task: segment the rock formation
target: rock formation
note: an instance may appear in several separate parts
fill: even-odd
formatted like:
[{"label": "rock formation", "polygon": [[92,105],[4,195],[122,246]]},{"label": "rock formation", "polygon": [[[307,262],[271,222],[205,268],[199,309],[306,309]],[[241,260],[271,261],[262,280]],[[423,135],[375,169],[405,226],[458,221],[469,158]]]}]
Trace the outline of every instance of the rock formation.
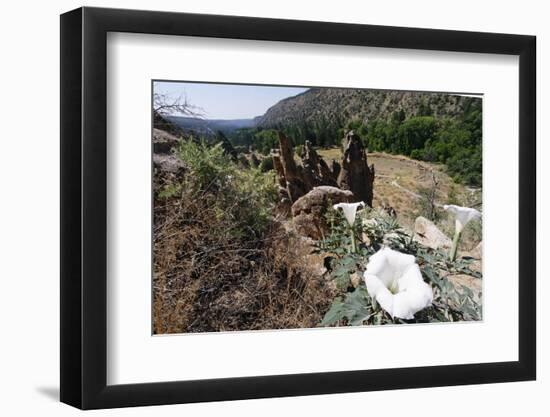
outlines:
[{"label": "rock formation", "polygon": [[186,168],[184,163],[180,159],[173,155],[159,154],[153,154],[153,166],[155,170],[159,170],[164,173],[170,173],[180,177],[185,173]]},{"label": "rock formation", "polygon": [[[328,193],[332,199],[333,204],[341,202],[363,201],[372,207],[374,172],[374,166],[368,167],[366,159],[366,153],[358,136],[351,132],[344,139],[344,156],[341,164],[333,160],[331,167],[319,156],[309,141],[305,142],[301,156],[301,164],[296,163],[293,149],[289,138],[279,131],[279,149],[272,151],[273,166],[278,178],[280,189],[280,196],[279,213],[288,214],[292,205],[292,213],[299,228],[306,235],[311,237],[320,238],[323,229],[322,220],[318,215],[320,210],[304,210],[298,209],[303,203],[297,204],[304,196],[308,196],[307,201],[320,198],[325,202],[313,205],[324,206],[328,196],[320,197],[320,193]],[[301,215],[302,211],[306,211],[307,215]],[[297,216],[301,216],[297,221]]]},{"label": "rock formation", "polygon": [[324,160],[318,156],[315,150],[311,145],[310,141],[306,141],[304,145],[301,157],[303,170],[303,178],[308,189],[312,189],[314,187],[324,185],[336,186],[336,178]]},{"label": "rock formation", "polygon": [[153,153],[160,154],[171,154],[173,149],[180,143],[180,139],[174,135],[168,132],[155,128],[153,130]]},{"label": "rock formation", "polygon": [[153,178],[153,188],[156,199],[159,193],[163,190],[166,184],[170,184],[181,180],[186,173],[186,167],[182,160],[177,157],[174,152],[180,142],[180,139],[168,132],[155,128],[153,130],[153,169],[154,173]]},{"label": "rock formation", "polygon": [[341,169],[338,178],[337,183],[340,188],[352,191],[356,201],[362,201],[372,208],[373,192],[373,187],[375,175],[374,165],[368,166],[367,161],[366,152],[359,136],[352,131],[349,131],[343,141],[343,157]]},{"label": "rock formation", "polygon": [[289,198],[292,203],[305,194],[309,190],[303,180],[303,173],[299,170],[294,158],[294,154],[292,146],[287,136],[280,132],[278,134],[279,143],[280,159],[283,170],[285,186]]},{"label": "rock formation", "polygon": [[172,134],[162,130],[154,128],[153,131],[153,165],[154,169],[159,171],[163,174],[173,174],[179,176],[183,175],[185,170],[185,166],[181,160],[174,155],[174,150],[180,142],[180,139]]},{"label": "rock formation", "polygon": [[332,164],[331,169],[332,172],[334,177],[337,179],[339,175],[341,170],[341,166],[336,160],[332,160]]},{"label": "rock formation", "polygon": [[297,164],[294,158],[294,153],[293,148],[288,137],[279,131],[279,149],[272,151],[273,164],[281,187],[286,191],[288,198],[292,203],[315,187],[326,185],[336,187],[337,185],[336,179],[337,175],[332,171],[324,160],[320,158],[310,142],[305,142],[301,157],[301,165]]},{"label": "rock formation", "polygon": [[275,172],[277,175],[278,182],[280,187],[286,190],[286,181],[284,171],[284,166],[283,168],[280,152],[279,150],[272,150],[271,155]]}]

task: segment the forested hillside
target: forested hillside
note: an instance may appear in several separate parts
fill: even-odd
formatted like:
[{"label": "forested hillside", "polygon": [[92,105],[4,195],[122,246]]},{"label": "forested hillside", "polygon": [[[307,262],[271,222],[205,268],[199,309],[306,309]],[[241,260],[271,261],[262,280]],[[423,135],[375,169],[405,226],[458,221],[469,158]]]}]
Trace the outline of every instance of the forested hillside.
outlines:
[{"label": "forested hillside", "polygon": [[351,121],[357,121],[365,124],[370,121],[382,119],[389,120],[397,111],[402,119],[420,115],[433,115],[437,117],[460,117],[472,101],[480,101],[477,98],[446,94],[398,91],[349,89],[329,88],[312,88],[296,96],[285,99],[273,106],[262,116],[257,119],[257,126],[265,128],[271,128],[281,126],[296,126],[305,125],[313,129],[326,125],[342,125]]},{"label": "forested hillside", "polygon": [[255,119],[256,127],[235,130],[229,133],[229,138],[233,145],[239,147],[251,147],[267,155],[277,142],[276,130],[281,130],[292,139],[294,145],[302,145],[307,139],[316,147],[339,146],[345,130],[352,129],[362,138],[369,151],[381,151],[408,156],[416,159],[446,164],[450,175],[458,182],[474,185],[481,185],[482,127],[482,100],[478,97],[433,93],[423,93],[395,91],[324,88],[313,88],[301,94],[283,100],[273,106],[263,115]]}]

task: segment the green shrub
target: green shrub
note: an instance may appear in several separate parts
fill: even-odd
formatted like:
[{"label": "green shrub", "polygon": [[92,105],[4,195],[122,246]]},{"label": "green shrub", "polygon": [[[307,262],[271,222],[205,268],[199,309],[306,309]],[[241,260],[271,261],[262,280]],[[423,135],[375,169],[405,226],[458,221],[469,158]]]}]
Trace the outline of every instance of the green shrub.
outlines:
[{"label": "green shrub", "polygon": [[268,156],[263,159],[262,160],[259,166],[259,168],[262,172],[266,172],[274,169],[273,161],[273,158],[270,156]]},{"label": "green shrub", "polygon": [[187,196],[191,195],[209,202],[210,208],[216,217],[216,221],[223,221],[227,222],[226,232],[237,238],[247,238],[259,236],[270,222],[272,209],[277,199],[277,192],[275,179],[273,171],[265,173],[258,168],[244,168],[231,160],[224,152],[220,145],[209,146],[203,141],[197,142],[190,140],[181,143],[177,153],[178,157],[189,167],[189,173],[185,177],[185,183],[183,187],[187,192]]},{"label": "green shrub", "polygon": [[230,179],[235,169],[231,159],[225,154],[220,142],[213,146],[209,146],[204,140],[196,141],[189,139],[181,142],[176,155],[189,167],[198,188],[202,190],[206,190],[212,188],[222,186]]}]

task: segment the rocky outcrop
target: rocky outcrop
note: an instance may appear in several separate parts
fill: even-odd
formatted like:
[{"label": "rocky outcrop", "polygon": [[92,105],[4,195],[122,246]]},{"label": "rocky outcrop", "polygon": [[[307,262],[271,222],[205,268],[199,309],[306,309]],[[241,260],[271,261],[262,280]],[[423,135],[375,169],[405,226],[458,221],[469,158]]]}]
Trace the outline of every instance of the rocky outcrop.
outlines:
[{"label": "rocky outcrop", "polygon": [[332,169],[327,164],[317,153],[309,141],[304,144],[303,150],[301,156],[301,164],[297,164],[294,155],[294,150],[288,137],[279,131],[279,149],[272,151],[273,165],[280,185],[283,193],[286,193],[288,199],[292,204],[315,187],[324,186],[329,186],[336,187],[338,174],[340,171],[340,164],[333,162]]},{"label": "rocky outcrop", "polygon": [[178,158],[174,155],[160,154],[153,154],[153,167],[155,170],[159,170],[165,173],[169,173],[174,174],[177,176],[182,176],[185,171],[185,164]]},{"label": "rocky outcrop", "polygon": [[171,176],[181,177],[185,171],[185,165],[174,153],[174,151],[180,143],[180,138],[177,137],[168,132],[154,128],[153,131],[153,167],[155,171],[161,171],[157,174],[161,177],[168,175]]},{"label": "rocky outcrop", "polygon": [[273,150],[271,155],[273,162],[273,166],[278,181],[279,187],[278,191],[279,193],[279,199],[276,209],[277,213],[283,216],[283,217],[287,217],[290,213],[292,203],[291,203],[287,187],[285,175],[281,157],[279,150]]},{"label": "rocky outcrop", "polygon": [[341,170],[341,166],[336,160],[332,160],[331,167],[331,171],[333,174],[334,178],[338,179]]},{"label": "rocky outcrop", "polygon": [[278,182],[280,187],[284,189],[286,189],[286,181],[284,172],[284,168],[282,162],[280,152],[279,150],[272,150],[271,155],[273,162],[274,169],[276,173]]},{"label": "rocky outcrop", "polygon": [[280,160],[284,177],[283,178],[289,199],[292,203],[299,199],[302,196],[307,193],[308,189],[303,179],[303,173],[299,169],[294,159],[294,154],[292,146],[287,136],[280,132],[278,132],[279,146],[279,152]]},{"label": "rocky outcrop", "polygon": [[301,157],[303,170],[303,180],[309,190],[317,186],[325,185],[336,186],[336,178],[324,160],[320,158],[311,144],[310,141],[306,141],[304,145]]},{"label": "rocky outcrop", "polygon": [[180,142],[180,139],[174,135],[168,132],[155,128],[153,130],[153,154],[172,154],[172,149],[177,147]]},{"label": "rocky outcrop", "polygon": [[317,285],[330,295],[329,299],[333,299],[337,294],[338,291],[335,285],[335,281],[331,279],[326,275],[328,271],[327,266],[329,265],[332,258],[328,253],[318,251],[314,240],[297,232],[293,223],[288,221],[284,221],[278,227],[278,239],[274,240],[274,251],[273,255],[276,260],[281,260],[289,270],[301,272],[302,276],[307,277],[308,282],[317,281]]},{"label": "rocky outcrop", "polygon": [[333,160],[331,167],[319,156],[309,141],[305,142],[301,156],[301,164],[297,164],[294,156],[294,152],[289,138],[279,131],[279,149],[272,151],[273,164],[281,189],[281,202],[295,203],[298,199],[316,187],[328,186],[350,191],[352,197],[350,201],[362,201],[372,207],[374,175],[374,166],[369,167],[367,163],[366,152],[359,137],[350,131],[344,140],[344,156],[341,164]]},{"label": "rocky outcrop", "polygon": [[356,201],[362,201],[372,208],[373,192],[373,187],[375,175],[374,165],[368,166],[367,161],[366,152],[364,148],[360,137],[350,130],[343,140],[343,158],[340,173],[339,172],[337,183],[340,188],[352,191]]},{"label": "rocky outcrop", "polygon": [[342,190],[338,188],[330,186],[320,186],[314,188],[305,195],[298,199],[292,206],[291,212],[292,212],[294,227],[299,234],[317,240],[321,239],[328,230],[328,226],[325,220],[325,214],[327,210],[331,205],[343,202],[351,202],[354,196],[352,192],[348,190]]},{"label": "rocky outcrop", "polygon": [[443,249],[447,250],[451,248],[452,244],[451,239],[444,234],[434,223],[421,216],[415,219],[415,232],[414,239],[419,243],[427,247],[434,249]]}]

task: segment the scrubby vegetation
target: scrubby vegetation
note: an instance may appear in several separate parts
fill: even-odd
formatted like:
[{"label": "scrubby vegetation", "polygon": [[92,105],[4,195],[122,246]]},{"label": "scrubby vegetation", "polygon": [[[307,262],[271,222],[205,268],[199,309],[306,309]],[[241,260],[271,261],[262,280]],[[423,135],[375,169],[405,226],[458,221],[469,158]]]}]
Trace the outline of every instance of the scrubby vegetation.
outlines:
[{"label": "scrubby vegetation", "polygon": [[157,172],[158,185],[155,190],[154,229],[154,249],[153,322],[155,334],[193,332],[308,327],[315,327],[330,304],[331,294],[330,290],[300,271],[299,265],[294,265],[293,254],[289,249],[289,237],[273,216],[276,199],[275,183],[272,172],[264,173],[255,168],[244,169],[223,152],[221,145],[209,146],[204,142],[187,139],[181,142],[176,154],[186,164],[186,173],[181,177],[165,176]]}]

